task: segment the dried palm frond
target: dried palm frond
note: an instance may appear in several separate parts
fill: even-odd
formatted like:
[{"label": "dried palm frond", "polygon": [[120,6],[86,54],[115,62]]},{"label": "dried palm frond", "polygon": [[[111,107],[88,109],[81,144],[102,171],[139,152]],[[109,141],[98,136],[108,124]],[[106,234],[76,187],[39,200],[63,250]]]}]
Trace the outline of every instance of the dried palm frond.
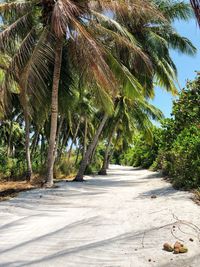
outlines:
[{"label": "dried palm frond", "polygon": [[193,8],[197,19],[200,26],[200,0],[190,0],[191,4]]}]

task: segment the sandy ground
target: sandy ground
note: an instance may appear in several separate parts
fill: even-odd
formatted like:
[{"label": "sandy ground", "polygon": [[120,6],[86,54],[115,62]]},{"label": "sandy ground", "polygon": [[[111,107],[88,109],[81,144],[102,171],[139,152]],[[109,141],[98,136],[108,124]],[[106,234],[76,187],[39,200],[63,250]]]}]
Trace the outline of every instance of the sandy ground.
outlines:
[{"label": "sandy ground", "polygon": [[[200,228],[200,208],[190,199],[191,194],[175,190],[157,174],[144,170],[135,170],[126,167],[112,166],[107,177],[98,176],[94,177],[88,177],[88,182],[83,184],[77,183],[60,183],[59,188],[51,190],[38,189],[28,192],[21,193],[17,198],[0,203],[0,266],[14,267],[18,266],[87,267],[94,266],[111,267],[144,267],[148,266],[167,267],[200,267],[200,246],[197,227],[177,223],[177,219],[191,222]],[[161,246],[166,242],[175,242],[176,238],[172,234],[172,228],[175,236],[183,240],[189,249],[188,254],[176,255],[163,251]],[[188,240],[194,238],[194,243]],[[150,197],[156,195],[155,200]]]}]

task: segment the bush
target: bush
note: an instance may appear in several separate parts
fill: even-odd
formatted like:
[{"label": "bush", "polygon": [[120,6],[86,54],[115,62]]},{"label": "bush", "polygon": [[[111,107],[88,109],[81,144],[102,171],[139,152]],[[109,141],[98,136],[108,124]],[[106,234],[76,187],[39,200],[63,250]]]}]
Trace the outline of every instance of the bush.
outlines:
[{"label": "bush", "polygon": [[155,161],[158,154],[158,150],[160,145],[160,136],[162,132],[162,130],[154,127],[153,132],[153,140],[147,142],[143,135],[135,136],[133,146],[123,153],[120,157],[120,164],[125,165],[133,166],[134,167],[138,167],[149,168],[153,163]]},{"label": "bush", "polygon": [[176,188],[183,188],[187,189],[192,188],[200,188],[200,105],[199,107],[200,99],[200,76],[198,76],[195,81],[188,83],[186,88],[182,90],[173,105],[173,118],[163,120],[161,123],[161,128],[154,128],[153,133],[154,137],[151,145],[147,142],[143,136],[136,137],[132,148],[121,155],[121,163],[128,163],[134,166],[140,166],[154,170],[162,170],[163,174],[169,176]]},{"label": "bush", "polygon": [[173,145],[172,152],[174,156],[172,176],[174,185],[179,188],[181,187],[188,188],[195,188],[200,186],[200,133],[199,128],[195,126],[192,126],[183,130]]},{"label": "bush", "polygon": [[199,128],[195,126],[188,127],[190,128],[185,128],[177,137],[172,146],[170,150],[160,150],[157,157],[156,161],[152,164],[152,169],[156,170],[161,169],[164,175],[171,177],[174,187],[179,188],[186,188],[184,189],[196,188],[200,186],[200,135]]},{"label": "bush", "polygon": [[68,176],[76,173],[76,169],[74,164],[74,160],[72,159],[69,160],[71,161],[68,161],[68,157],[63,157],[60,161],[60,162],[55,165],[54,170],[54,177],[57,178],[61,178],[63,176]]}]

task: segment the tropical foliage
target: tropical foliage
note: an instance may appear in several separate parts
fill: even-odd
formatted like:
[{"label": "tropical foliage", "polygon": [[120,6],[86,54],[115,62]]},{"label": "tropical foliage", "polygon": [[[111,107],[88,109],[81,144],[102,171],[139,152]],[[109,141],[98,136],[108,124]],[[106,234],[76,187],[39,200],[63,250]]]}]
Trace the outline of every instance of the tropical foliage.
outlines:
[{"label": "tropical foliage", "polygon": [[[54,177],[77,173],[75,181],[83,181],[84,173],[100,169],[100,174],[106,174],[106,170],[113,154],[127,148],[132,141],[134,136],[139,133],[149,142],[156,138],[152,120],[159,120],[163,117],[162,112],[148,102],[155,94],[155,86],[159,85],[171,93],[176,95],[177,69],[170,55],[170,48],[191,55],[195,54],[196,49],[188,39],[179,35],[173,27],[173,21],[177,19],[188,20],[192,17],[192,9],[189,4],[178,1],[151,0],[93,1],[50,0],[10,1],[5,0],[0,6],[1,25],[0,26],[0,137],[1,165],[0,170],[3,177],[32,179],[33,173],[43,174],[45,186],[52,186]],[[150,155],[149,161],[156,159]]]},{"label": "tropical foliage", "polygon": [[166,175],[172,178],[175,187],[196,188],[200,186],[200,128],[200,105],[199,107],[200,99],[200,77],[198,76],[194,82],[188,82],[187,87],[181,91],[178,98],[174,103],[173,108],[173,119],[165,119],[162,123],[161,128],[154,128],[154,138],[152,143],[150,144],[146,142],[143,136],[137,136],[135,139],[134,146],[128,149],[126,153],[120,157],[121,163],[130,164],[134,166],[140,166],[154,170],[161,170]]}]

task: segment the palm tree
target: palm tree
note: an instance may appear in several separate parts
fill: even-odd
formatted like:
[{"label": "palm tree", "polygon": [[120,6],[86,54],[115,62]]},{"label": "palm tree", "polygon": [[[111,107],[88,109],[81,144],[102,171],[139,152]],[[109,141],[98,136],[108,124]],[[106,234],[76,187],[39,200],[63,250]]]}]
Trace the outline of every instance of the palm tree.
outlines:
[{"label": "palm tree", "polygon": [[113,138],[118,130],[121,130],[121,137],[123,137],[126,142],[131,143],[132,141],[132,136],[136,133],[141,131],[145,134],[146,138],[151,139],[152,137],[152,132],[153,126],[152,119],[156,120],[160,120],[163,116],[161,111],[150,104],[145,99],[142,101],[128,99],[127,97],[119,97],[116,102],[115,112],[113,117],[109,121],[107,126],[108,130],[106,134],[107,136],[106,150],[105,151],[103,164],[99,174],[106,175],[106,170],[108,165],[109,155]]},{"label": "palm tree", "polygon": [[[99,22],[99,18],[106,10],[110,10],[122,17],[131,10],[133,15],[136,9],[138,14],[145,11],[157,16],[154,7],[150,4],[147,5],[145,0],[145,5],[141,6],[141,1],[130,1],[126,0],[122,1],[98,1],[98,2],[82,0],[78,1],[54,0],[32,0],[28,1],[12,1],[0,4],[0,11],[3,21],[10,24],[0,34],[0,50],[4,53],[12,54],[13,58],[10,69],[10,74],[23,72],[25,84],[24,90],[33,92],[42,101],[45,96],[45,90],[52,84],[51,101],[51,125],[48,154],[47,167],[46,186],[50,187],[53,183],[53,170],[55,155],[58,111],[58,94],[60,82],[61,69],[63,58],[63,46],[69,46],[69,54],[73,63],[74,56],[78,56],[79,62],[82,61],[79,67],[86,67],[88,77],[94,77],[94,80],[103,88],[114,88],[114,78],[112,72],[105,59],[106,52],[101,46],[101,40],[100,35],[102,28]],[[123,43],[135,50],[135,46],[123,31],[115,23],[115,31],[107,30],[113,38],[118,39]],[[104,34],[106,29],[104,26]]]},{"label": "palm tree", "polygon": [[124,25],[132,35],[132,38],[135,38],[142,48],[143,51],[148,57],[152,67],[152,71],[150,73],[143,62],[134,57],[124,49],[123,50],[119,49],[118,53],[121,59],[130,72],[135,75],[143,86],[147,97],[154,97],[154,87],[155,83],[173,94],[177,94],[177,69],[170,55],[170,48],[186,54],[193,55],[196,53],[196,49],[188,39],[179,35],[177,31],[173,27],[172,22],[177,19],[188,20],[192,17],[191,6],[183,1],[173,1],[155,0],[154,2],[157,9],[162,15],[163,17],[156,18],[151,16],[146,15],[144,17],[129,21],[127,18],[124,22],[119,18],[120,23],[124,23]]},{"label": "palm tree", "polygon": [[[120,23],[122,29],[127,29],[126,32],[131,39],[138,43],[143,50],[138,53],[133,53],[126,47],[119,46],[117,42],[111,49],[113,53],[109,55],[109,59],[116,75],[122,81],[124,77],[120,67],[116,58],[120,59],[121,66],[123,66],[123,69],[132,81],[137,77],[134,84],[137,89],[147,98],[153,98],[154,94],[154,89],[155,83],[174,94],[178,93],[177,92],[176,84],[177,80],[177,72],[176,67],[170,56],[169,48],[176,49],[183,53],[185,53],[193,55],[196,51],[196,49],[189,40],[179,35],[173,28],[171,24],[176,18],[188,20],[191,16],[191,9],[188,5],[181,2],[165,1],[155,1],[155,5],[159,14],[163,14],[156,17],[147,12],[142,16],[130,19],[131,15],[131,12],[127,12],[125,16],[126,18],[114,14],[114,18]],[[134,93],[130,84],[124,83],[122,87],[123,95],[129,98],[134,99],[139,97],[139,95]],[[103,25],[109,25],[109,29],[113,30],[115,26],[111,18],[109,18],[102,15],[98,18]],[[83,167],[77,177],[78,181],[83,175]],[[104,40],[108,47],[108,39],[104,38]],[[141,60],[141,53],[143,53],[143,60]],[[90,157],[89,155],[88,160],[84,161],[88,163]]]},{"label": "palm tree", "polygon": [[[25,125],[25,146],[27,169],[26,176],[27,180],[31,180],[32,174],[32,168],[30,150],[30,119],[29,102],[26,87],[24,84],[24,80],[23,73],[19,76],[17,74],[13,74],[12,77],[9,74],[9,68],[8,66],[11,61],[11,57],[6,57],[6,61],[5,58],[1,57],[3,59],[1,64],[0,69],[2,69],[4,78],[1,82],[1,91],[8,95],[10,93],[14,93],[18,95],[21,106],[23,110],[24,119]],[[1,101],[1,107],[5,104],[2,97]],[[8,108],[4,107],[4,112],[6,113],[7,109]],[[11,124],[11,130],[12,132],[12,122]],[[10,134],[10,138],[11,138],[11,133]],[[9,88],[9,90],[6,89]],[[9,141],[10,144],[10,139]]]}]

